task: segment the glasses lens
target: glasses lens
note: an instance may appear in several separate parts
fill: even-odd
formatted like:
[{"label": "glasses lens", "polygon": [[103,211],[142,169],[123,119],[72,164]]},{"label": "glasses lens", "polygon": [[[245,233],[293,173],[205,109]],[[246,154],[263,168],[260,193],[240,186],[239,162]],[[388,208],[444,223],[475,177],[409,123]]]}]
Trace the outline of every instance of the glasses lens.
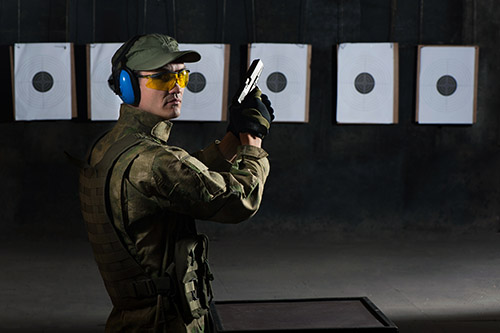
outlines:
[{"label": "glasses lens", "polygon": [[170,90],[175,86],[175,82],[176,80],[175,75],[173,75],[169,73],[162,73],[159,75],[149,76],[148,80],[146,83],[146,87],[153,89],[166,91]]},{"label": "glasses lens", "polygon": [[177,81],[179,85],[181,88],[185,88],[186,87],[189,80],[189,70],[188,70],[185,69],[177,73]]},{"label": "glasses lens", "polygon": [[182,71],[171,73],[173,72],[165,72],[152,75],[148,77],[148,81],[146,83],[146,87],[153,89],[167,91],[172,90],[177,82],[181,88],[186,87],[188,81],[189,75],[189,71],[185,69],[181,70]]}]

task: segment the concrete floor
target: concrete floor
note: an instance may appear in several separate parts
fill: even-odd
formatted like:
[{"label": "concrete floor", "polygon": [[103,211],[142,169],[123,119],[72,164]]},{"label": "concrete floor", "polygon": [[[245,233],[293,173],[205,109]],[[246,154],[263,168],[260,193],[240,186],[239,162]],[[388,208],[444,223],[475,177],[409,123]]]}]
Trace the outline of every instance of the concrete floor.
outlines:
[{"label": "concrete floor", "polygon": [[[274,299],[343,297],[367,296],[383,313],[397,325],[401,333],[426,332],[500,332],[500,234],[462,237],[433,236],[378,240],[350,240],[323,235],[308,235],[252,236],[224,238],[213,235],[210,249],[212,269],[216,277],[214,288],[217,300]],[[15,244],[9,240],[0,244],[0,263],[2,270],[0,277],[0,332],[102,332],[110,305],[93,260],[89,244],[84,241],[26,241]]]}]

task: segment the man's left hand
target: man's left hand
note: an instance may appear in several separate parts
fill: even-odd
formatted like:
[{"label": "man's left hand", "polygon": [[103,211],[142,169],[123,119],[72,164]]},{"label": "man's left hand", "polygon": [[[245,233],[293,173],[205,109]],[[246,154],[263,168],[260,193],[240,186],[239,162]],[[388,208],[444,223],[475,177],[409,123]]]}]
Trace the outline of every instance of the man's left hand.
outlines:
[{"label": "man's left hand", "polygon": [[228,131],[232,132],[237,138],[240,133],[249,133],[261,139],[268,135],[271,123],[274,119],[274,110],[268,97],[257,88],[255,88],[243,101],[241,104],[232,103],[230,107]]}]

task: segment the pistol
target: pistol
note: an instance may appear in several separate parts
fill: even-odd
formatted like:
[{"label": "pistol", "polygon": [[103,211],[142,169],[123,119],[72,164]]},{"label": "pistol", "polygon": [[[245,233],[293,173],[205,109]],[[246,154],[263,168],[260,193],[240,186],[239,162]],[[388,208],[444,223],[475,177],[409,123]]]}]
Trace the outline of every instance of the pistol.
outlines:
[{"label": "pistol", "polygon": [[238,90],[235,96],[237,103],[241,104],[244,99],[247,95],[250,92],[256,87],[264,66],[262,61],[259,59],[255,59],[250,66],[245,76],[244,80]]}]

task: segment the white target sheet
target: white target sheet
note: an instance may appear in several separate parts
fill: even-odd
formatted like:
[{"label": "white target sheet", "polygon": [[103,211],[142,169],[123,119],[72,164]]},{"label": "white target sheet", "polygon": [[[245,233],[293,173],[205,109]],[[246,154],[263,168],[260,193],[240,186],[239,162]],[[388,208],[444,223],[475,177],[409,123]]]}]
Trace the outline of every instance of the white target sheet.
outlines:
[{"label": "white target sheet", "polygon": [[179,50],[194,50],[201,54],[201,61],[194,63],[185,63],[186,66],[190,71],[188,84],[184,91],[182,102],[181,115],[174,120],[187,121],[219,121],[226,120],[227,108],[227,88],[229,64],[229,56],[230,46],[226,44],[193,44],[179,43]]},{"label": "white target sheet", "polygon": [[89,118],[94,121],[113,121],[118,119],[119,115],[120,106],[122,102],[120,98],[112,91],[108,84],[108,80],[112,71],[111,58],[122,43],[96,43],[87,45],[87,59],[89,62],[88,71],[89,82],[88,87],[88,110]]},{"label": "white target sheet", "polygon": [[476,120],[476,104],[478,47],[474,46],[419,46],[419,61],[418,72],[416,121],[421,124],[473,124]]},{"label": "white target sheet", "polygon": [[392,124],[398,122],[398,43],[343,43],[338,46],[338,71],[337,94],[337,123],[366,124]]},{"label": "white target sheet", "polygon": [[261,59],[264,65],[263,71],[259,80],[258,86],[269,98],[275,113],[275,122],[309,122],[309,99],[310,77],[311,49],[311,45],[305,44],[254,43],[249,45],[249,64],[255,59]]},{"label": "white target sheet", "polygon": [[72,118],[73,112],[73,94],[72,47],[71,43],[16,43],[13,48],[14,66],[14,104],[15,120],[27,121],[32,120],[68,120]]}]

